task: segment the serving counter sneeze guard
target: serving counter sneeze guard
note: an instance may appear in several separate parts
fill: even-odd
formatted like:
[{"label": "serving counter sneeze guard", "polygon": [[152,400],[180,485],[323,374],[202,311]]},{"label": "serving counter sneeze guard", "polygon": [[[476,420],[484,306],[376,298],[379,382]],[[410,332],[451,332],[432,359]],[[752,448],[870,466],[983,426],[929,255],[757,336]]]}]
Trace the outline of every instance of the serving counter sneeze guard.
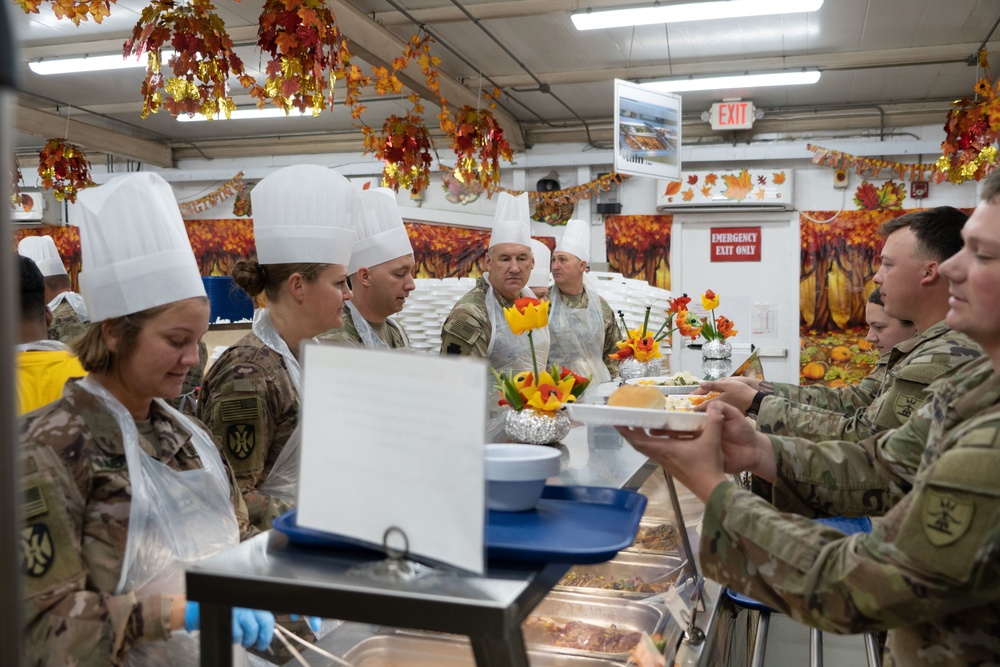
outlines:
[{"label": "serving counter sneeze guard", "polygon": [[[574,564],[489,561],[482,577],[434,569],[418,578],[397,580],[357,575],[350,570],[381,560],[383,555],[361,550],[303,548],[290,543],[287,536],[273,529],[187,569],[187,597],[201,604],[201,665],[231,666],[231,607],[248,607],[348,621],[320,641],[322,646],[336,655],[345,655],[363,639],[392,628],[468,636],[477,666],[526,667],[529,661],[521,624]],[[636,490],[658,469],[608,427],[577,427],[558,445],[563,457],[562,473],[554,483]],[[702,590],[702,602],[693,618],[684,618],[690,634],[711,635],[718,589],[711,581]],[[670,621],[663,604],[657,605],[658,616],[665,619],[664,635],[668,640],[668,664],[681,637],[681,627]],[[602,605],[636,605],[632,600],[583,594],[569,597]],[[621,657],[596,656],[603,662],[621,662]],[[680,577],[690,583],[690,571],[682,568]],[[659,511],[664,515],[669,502],[663,502]],[[692,657],[703,654],[701,643]],[[328,659],[310,664],[332,664]],[[675,522],[683,527],[683,516]],[[681,507],[675,504],[676,517]]]}]

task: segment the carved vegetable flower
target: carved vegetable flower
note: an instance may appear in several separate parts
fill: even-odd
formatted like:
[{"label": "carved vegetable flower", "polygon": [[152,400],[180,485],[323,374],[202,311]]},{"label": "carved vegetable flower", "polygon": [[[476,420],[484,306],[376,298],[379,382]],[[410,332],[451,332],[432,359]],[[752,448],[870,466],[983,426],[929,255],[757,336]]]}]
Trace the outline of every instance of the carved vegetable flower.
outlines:
[{"label": "carved vegetable flower", "polygon": [[548,314],[549,302],[533,298],[524,297],[515,299],[513,307],[504,309],[505,317],[514,335],[520,335],[524,332],[546,327],[548,323]]},{"label": "carved vegetable flower", "polygon": [[708,290],[701,295],[702,306],[707,310],[713,310],[718,307],[719,303],[720,297],[711,290]]}]

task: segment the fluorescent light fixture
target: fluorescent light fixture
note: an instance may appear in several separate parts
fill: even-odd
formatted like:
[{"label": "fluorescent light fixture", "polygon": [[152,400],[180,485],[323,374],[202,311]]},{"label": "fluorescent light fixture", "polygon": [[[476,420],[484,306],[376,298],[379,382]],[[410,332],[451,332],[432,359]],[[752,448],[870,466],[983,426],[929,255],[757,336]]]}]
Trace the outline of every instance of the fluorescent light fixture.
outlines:
[{"label": "fluorescent light fixture", "polygon": [[[59,58],[45,59],[28,63],[30,69],[34,72],[41,75],[48,75],[135,68],[146,68],[148,60],[145,54],[141,58],[131,57],[125,58],[121,55],[88,56],[69,58]],[[164,51],[161,56],[164,63],[173,55],[173,51]]]},{"label": "fluorescent light fixture", "polygon": [[724,90],[741,88],[792,85],[814,84],[820,79],[821,73],[817,70],[807,70],[760,74],[748,74],[716,77],[679,79],[641,83],[643,87],[658,92],[685,92],[705,90]]},{"label": "fluorescent light fixture", "polygon": [[817,11],[822,5],[824,0],[719,0],[717,1],[662,5],[654,4],[641,7],[578,12],[571,15],[572,20],[578,30],[586,30],[627,26],[656,24],[785,14]]},{"label": "fluorescent light fixture", "polygon": [[[277,118],[282,118],[286,117],[285,111],[277,107],[256,108],[251,108],[235,109],[230,116],[230,120],[243,120]],[[201,114],[196,114],[191,116],[182,114],[176,117],[177,120],[183,122],[191,122],[211,120],[224,120],[227,118],[221,113],[210,119]],[[296,109],[292,109],[286,116],[295,118],[304,117],[312,117],[313,115],[311,111],[303,113]]]}]

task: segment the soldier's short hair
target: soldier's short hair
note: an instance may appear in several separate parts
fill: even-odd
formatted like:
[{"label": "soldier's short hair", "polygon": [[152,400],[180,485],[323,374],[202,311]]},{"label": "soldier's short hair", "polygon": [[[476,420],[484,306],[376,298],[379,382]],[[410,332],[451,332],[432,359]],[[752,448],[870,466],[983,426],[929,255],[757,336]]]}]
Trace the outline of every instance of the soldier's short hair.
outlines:
[{"label": "soldier's short hair", "polygon": [[46,318],[45,283],[41,271],[33,260],[14,253],[15,261],[19,263],[19,293],[20,315],[22,320],[44,323]]},{"label": "soldier's short hair", "polygon": [[45,286],[50,292],[65,291],[71,289],[71,284],[69,276],[66,274],[55,274],[57,275],[45,276],[44,281]]},{"label": "soldier's short hair", "polygon": [[879,231],[882,236],[887,237],[894,232],[907,227],[912,229],[917,240],[917,247],[922,256],[942,262],[958,252],[964,246],[960,231],[968,218],[967,214],[951,206],[941,206],[912,212],[887,221],[881,225]]},{"label": "soldier's short hair", "polygon": [[[74,341],[71,346],[84,369],[89,373],[111,374],[121,378],[121,366],[133,353],[139,336],[145,324],[152,318],[174,306],[176,302],[173,302],[121,317],[111,318],[92,324],[85,333]],[[104,340],[104,333],[107,329],[113,331],[118,335],[118,352],[110,350]],[[208,303],[207,297],[195,297]]]},{"label": "soldier's short hair", "polygon": [[231,272],[234,282],[244,290],[252,298],[264,292],[269,300],[273,302],[278,300],[282,286],[290,276],[296,273],[302,275],[306,282],[312,282],[330,265],[319,263],[303,263],[261,264],[254,259],[246,259],[237,262]]}]

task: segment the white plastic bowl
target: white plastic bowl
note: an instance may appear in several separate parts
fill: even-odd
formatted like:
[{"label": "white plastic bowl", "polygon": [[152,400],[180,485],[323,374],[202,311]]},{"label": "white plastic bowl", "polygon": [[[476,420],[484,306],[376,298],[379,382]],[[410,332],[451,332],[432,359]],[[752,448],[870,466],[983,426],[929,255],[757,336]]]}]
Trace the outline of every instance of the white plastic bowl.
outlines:
[{"label": "white plastic bowl", "polygon": [[486,444],[485,466],[487,486],[487,507],[492,510],[507,511],[525,511],[533,509],[538,502],[547,479],[559,474],[561,452],[557,449],[541,445],[505,443]]}]

